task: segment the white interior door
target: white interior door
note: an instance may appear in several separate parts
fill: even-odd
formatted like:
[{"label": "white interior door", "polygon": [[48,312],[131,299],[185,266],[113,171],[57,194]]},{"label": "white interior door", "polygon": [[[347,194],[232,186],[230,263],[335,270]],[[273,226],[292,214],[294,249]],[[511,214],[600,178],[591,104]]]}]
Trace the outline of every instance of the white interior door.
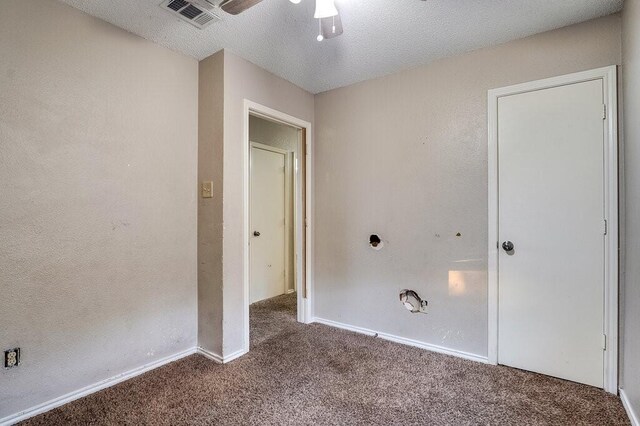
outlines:
[{"label": "white interior door", "polygon": [[280,295],[286,292],[285,271],[285,169],[286,153],[267,147],[252,144],[250,154],[250,284],[250,299],[251,303]]},{"label": "white interior door", "polygon": [[605,241],[603,80],[599,79],[585,82],[501,97],[498,102],[498,206],[500,244],[512,242],[513,251],[499,246],[498,269],[498,363],[603,388],[604,372],[603,334]]}]

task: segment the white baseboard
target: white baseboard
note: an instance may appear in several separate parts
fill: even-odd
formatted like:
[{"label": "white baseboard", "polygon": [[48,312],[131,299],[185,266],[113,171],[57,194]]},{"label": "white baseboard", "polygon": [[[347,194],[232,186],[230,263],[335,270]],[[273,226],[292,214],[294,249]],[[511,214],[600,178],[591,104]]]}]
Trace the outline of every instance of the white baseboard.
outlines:
[{"label": "white baseboard", "polygon": [[223,358],[223,363],[225,364],[230,362],[244,355],[249,352],[246,350],[240,350],[228,355]]},{"label": "white baseboard", "polygon": [[624,390],[620,389],[619,391],[621,400],[624,407],[630,420],[632,426],[640,426],[640,418],[633,408]]},{"label": "white baseboard", "polygon": [[197,353],[202,355],[207,358],[220,364],[224,363],[223,362],[222,356],[219,355],[215,353],[201,347],[197,347]]},{"label": "white baseboard", "polygon": [[11,425],[58,407],[96,392],[127,380],[164,365],[196,353],[196,348],[189,349],[144,365],[101,381],[35,406],[0,419],[0,426]]},{"label": "white baseboard", "polygon": [[314,322],[342,329],[379,338],[390,341],[427,350],[443,354],[454,356],[481,363],[488,363],[488,358],[474,354],[443,347],[419,341],[372,330],[364,328],[315,317],[312,322]]},{"label": "white baseboard", "polygon": [[197,352],[202,355],[209,359],[221,364],[225,364],[230,362],[246,354],[248,352],[244,350],[240,350],[224,357],[220,356],[220,355],[210,351],[201,347],[197,347]]}]

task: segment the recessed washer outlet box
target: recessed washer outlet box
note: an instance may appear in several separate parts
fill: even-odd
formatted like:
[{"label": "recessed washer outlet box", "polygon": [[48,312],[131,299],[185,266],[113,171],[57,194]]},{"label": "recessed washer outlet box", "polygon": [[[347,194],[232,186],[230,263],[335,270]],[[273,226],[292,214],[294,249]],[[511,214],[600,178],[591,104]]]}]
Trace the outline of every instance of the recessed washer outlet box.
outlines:
[{"label": "recessed washer outlet box", "polygon": [[165,0],[160,5],[160,7],[187,22],[200,29],[204,29],[213,23],[222,20],[215,12],[216,8],[214,4],[206,0]]}]

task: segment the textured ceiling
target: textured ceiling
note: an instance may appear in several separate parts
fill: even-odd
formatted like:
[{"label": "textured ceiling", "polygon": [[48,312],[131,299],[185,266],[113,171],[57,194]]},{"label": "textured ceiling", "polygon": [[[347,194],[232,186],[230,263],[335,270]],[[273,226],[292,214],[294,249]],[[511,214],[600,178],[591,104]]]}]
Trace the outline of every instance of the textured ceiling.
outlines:
[{"label": "textured ceiling", "polygon": [[343,21],[344,34],[334,39],[316,42],[318,23],[313,18],[315,0],[304,0],[296,6],[288,0],[266,0],[241,14],[234,16],[219,11],[223,20],[200,31],[158,7],[162,0],[61,0],[66,3],[140,36],[199,59],[225,48],[313,93],[324,91],[433,61],[437,59],[500,43],[617,12],[622,8],[622,0],[335,0]]}]

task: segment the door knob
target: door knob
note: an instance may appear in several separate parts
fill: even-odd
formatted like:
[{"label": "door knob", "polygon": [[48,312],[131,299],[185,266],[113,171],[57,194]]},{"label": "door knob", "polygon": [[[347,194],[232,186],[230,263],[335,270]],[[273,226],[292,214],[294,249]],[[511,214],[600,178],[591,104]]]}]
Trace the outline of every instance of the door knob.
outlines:
[{"label": "door knob", "polygon": [[514,250],[514,244],[510,241],[505,241],[504,243],[503,241],[502,247],[504,251],[509,252]]},{"label": "door knob", "polygon": [[253,234],[254,236],[259,237],[261,235],[259,231],[254,231]]}]

